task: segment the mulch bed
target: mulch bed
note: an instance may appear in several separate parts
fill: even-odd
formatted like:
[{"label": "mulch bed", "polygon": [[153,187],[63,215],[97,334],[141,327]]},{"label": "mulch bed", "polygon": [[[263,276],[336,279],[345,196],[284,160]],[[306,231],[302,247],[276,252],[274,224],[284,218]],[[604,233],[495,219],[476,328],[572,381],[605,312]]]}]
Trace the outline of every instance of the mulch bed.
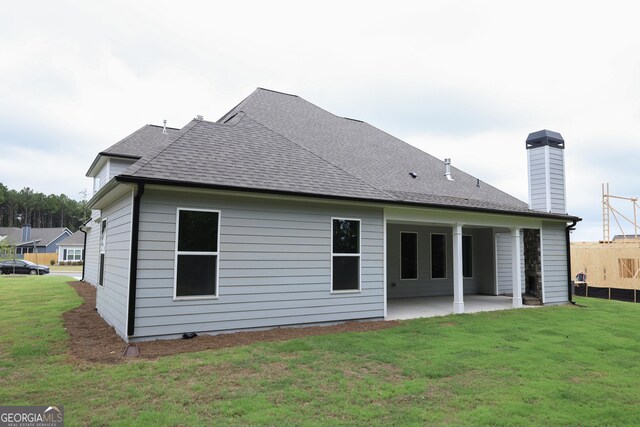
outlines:
[{"label": "mulch bed", "polygon": [[137,358],[153,359],[163,356],[182,353],[247,345],[257,342],[273,342],[311,336],[349,332],[363,332],[390,328],[399,325],[398,321],[352,321],[326,326],[294,327],[282,327],[259,331],[252,331],[229,333],[214,335],[200,335],[191,339],[183,339],[161,340],[135,343],[141,354],[137,357],[126,357],[122,355],[127,344],[123,340],[99,315],[95,309],[96,289],[87,283],[79,281],[69,283],[84,301],[82,305],[63,314],[65,328],[70,336],[71,357],[89,362],[112,363],[120,363]]}]

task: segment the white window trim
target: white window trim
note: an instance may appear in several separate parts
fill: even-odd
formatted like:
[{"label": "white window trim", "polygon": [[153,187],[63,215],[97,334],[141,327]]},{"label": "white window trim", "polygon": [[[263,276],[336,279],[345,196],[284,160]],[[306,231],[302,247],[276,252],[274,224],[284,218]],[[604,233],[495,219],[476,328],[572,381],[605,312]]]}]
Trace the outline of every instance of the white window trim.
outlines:
[{"label": "white window trim", "polygon": [[[443,233],[430,233],[429,244],[429,256],[430,272],[430,276],[431,280],[448,280],[447,272],[448,268],[448,260],[449,258],[447,254],[447,234]],[[444,236],[444,253],[445,257],[444,266],[444,277],[433,277],[433,265],[432,242],[432,235],[437,235]]]},{"label": "white window trim", "polygon": [[[219,275],[220,253],[220,246],[221,210],[183,207],[176,207],[175,252],[174,257],[173,292],[173,301],[215,300],[219,299],[220,291]],[[216,282],[215,295],[189,296],[177,296],[177,279],[178,257],[180,255],[203,255],[216,256],[216,267],[215,278]],[[217,252],[185,251],[178,251],[179,223],[179,219],[180,211],[188,211],[209,212],[218,214],[217,241]]]},{"label": "white window trim", "polygon": [[[417,281],[419,278],[419,251],[418,236],[418,232],[408,231],[401,231],[400,234],[400,251],[399,249],[400,255],[399,259],[400,261],[400,280],[407,281]],[[403,278],[402,269],[402,234],[412,234],[416,235],[416,242],[415,246],[416,256],[416,277],[412,278]]]},{"label": "white window trim", "polygon": [[[63,248],[63,253],[64,255],[64,250],[66,250],[66,259],[61,259],[64,261],[82,261],[82,249],[80,248]],[[77,254],[81,255],[79,259],[75,259],[75,257],[76,253]],[[73,253],[73,259],[70,259],[69,257],[72,251]]]},{"label": "white window trim", "polygon": [[[475,271],[474,262],[473,250],[474,246],[474,240],[473,235],[469,234],[464,234],[463,232],[463,238],[465,237],[469,237],[471,242],[471,263],[472,275],[470,276],[464,276],[464,270],[463,273],[463,279],[474,279],[474,275]],[[464,267],[464,262],[463,265]]]},{"label": "white window trim", "polygon": [[[362,256],[361,258],[362,250],[362,220],[358,218],[331,217],[329,229],[331,237],[330,242],[330,294],[348,294],[361,293],[362,277]],[[358,289],[342,290],[333,290],[333,260],[334,256],[350,256],[359,258],[358,267]],[[333,224],[334,220],[357,221],[359,224],[358,246],[359,252],[357,253],[333,253]]]}]

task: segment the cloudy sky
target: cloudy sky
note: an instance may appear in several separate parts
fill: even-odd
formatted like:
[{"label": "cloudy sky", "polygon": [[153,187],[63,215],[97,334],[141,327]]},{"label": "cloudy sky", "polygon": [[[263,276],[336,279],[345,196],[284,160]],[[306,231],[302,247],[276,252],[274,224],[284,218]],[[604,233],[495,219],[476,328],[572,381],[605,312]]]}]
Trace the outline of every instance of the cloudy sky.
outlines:
[{"label": "cloudy sky", "polygon": [[[569,213],[585,218],[574,234],[573,240],[601,239],[601,183],[610,182],[612,195],[640,196],[640,35],[637,24],[640,13],[639,2],[531,1],[381,1],[263,2],[65,1],[15,2],[0,15],[0,182],[18,190],[26,186],[45,193],[63,193],[75,198],[92,185],[84,175],[96,154],[147,123],[181,127],[198,114],[214,121],[258,87],[293,93],[336,114],[364,120],[440,158],[451,157],[454,165],[526,201],[527,187],[525,142],[528,133],[545,128],[560,132],[565,138]],[[631,204],[618,204],[621,210],[632,216]]]}]

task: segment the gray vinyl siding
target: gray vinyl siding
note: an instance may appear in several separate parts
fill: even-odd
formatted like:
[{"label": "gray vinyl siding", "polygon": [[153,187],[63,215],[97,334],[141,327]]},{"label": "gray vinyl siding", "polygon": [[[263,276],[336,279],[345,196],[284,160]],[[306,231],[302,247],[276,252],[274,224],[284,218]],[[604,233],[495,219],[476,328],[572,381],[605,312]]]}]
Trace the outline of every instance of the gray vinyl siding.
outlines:
[{"label": "gray vinyl siding", "polygon": [[[212,333],[240,329],[384,317],[383,269],[383,215],[381,209],[352,207],[336,204],[287,201],[147,189],[141,203],[135,338],[169,337],[189,331]],[[177,207],[220,210],[220,225],[218,299],[173,301],[174,279],[176,213]],[[331,257],[331,217],[361,219],[361,293],[330,294]]]},{"label": "gray vinyl siding", "polygon": [[108,179],[112,179],[113,177],[118,175],[124,172],[128,167],[135,162],[131,160],[117,159],[109,159],[109,175]]},{"label": "gray vinyl siding", "polygon": [[[548,212],[559,213],[566,213],[566,205],[564,169],[564,150],[558,148],[547,146],[535,148],[528,151],[530,190],[530,203],[532,209]],[[546,162],[546,155],[548,152],[548,166]],[[549,175],[547,181],[547,166]]]},{"label": "gray vinyl siding", "polygon": [[100,217],[100,210],[92,210],[92,214],[90,222],[87,225],[91,228],[87,231],[86,250],[84,257],[84,280],[92,285],[97,286],[98,282],[99,256],[99,243],[100,225],[97,221]]},{"label": "gray vinyl siding", "polygon": [[58,249],[58,243],[62,242],[64,240],[71,235],[71,233],[67,233],[65,232],[49,243],[44,249],[46,253],[56,253]]},{"label": "gray vinyl siding", "polygon": [[[103,286],[97,286],[96,305],[97,311],[107,322],[113,326],[119,335],[126,338],[126,324],[128,293],[128,286],[130,262],[132,197],[132,193],[128,193],[106,208],[102,209],[102,218],[107,220],[104,277]],[[99,235],[100,229],[99,222],[95,227]]]},{"label": "gray vinyl siding", "polygon": [[528,150],[529,160],[530,187],[531,191],[530,198],[531,209],[543,211],[547,211],[547,194],[545,158],[545,149],[548,147],[541,147]]},{"label": "gray vinyl siding", "polygon": [[563,303],[568,301],[568,295],[566,247],[566,234],[565,229],[566,225],[563,223],[543,222],[541,231],[542,249],[542,260],[544,291],[544,300],[545,304]]},{"label": "gray vinyl siding", "polygon": [[[397,224],[387,224],[387,292],[388,298],[396,298],[453,295],[453,262],[452,227],[443,227]],[[494,281],[493,262],[493,246],[491,229],[469,229],[463,228],[463,234],[472,236],[472,251],[473,273],[472,278],[463,278],[463,290],[465,294],[491,293]],[[400,279],[400,232],[416,232],[418,236],[418,279]],[[432,233],[446,235],[446,279],[431,279],[431,268],[430,237]]]},{"label": "gray vinyl siding", "polygon": [[[513,294],[512,264],[512,237],[510,232],[496,233],[496,269],[497,291],[497,295]],[[525,292],[525,273],[524,250],[524,243],[521,238],[520,258],[521,260],[521,292]]]},{"label": "gray vinyl siding", "polygon": [[551,211],[555,213],[566,213],[565,199],[564,164],[564,150],[550,147],[549,152],[550,184],[549,182],[550,193]]}]

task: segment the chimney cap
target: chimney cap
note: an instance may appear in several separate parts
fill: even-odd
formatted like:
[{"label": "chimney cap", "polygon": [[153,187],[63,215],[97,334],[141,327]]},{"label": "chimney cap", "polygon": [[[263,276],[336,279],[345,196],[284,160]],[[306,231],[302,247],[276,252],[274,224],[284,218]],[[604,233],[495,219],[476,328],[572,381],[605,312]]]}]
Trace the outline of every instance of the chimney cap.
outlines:
[{"label": "chimney cap", "polygon": [[526,141],[526,148],[531,149],[547,145],[555,147],[561,149],[565,148],[564,144],[564,140],[560,133],[544,129],[536,132],[530,133]]}]

